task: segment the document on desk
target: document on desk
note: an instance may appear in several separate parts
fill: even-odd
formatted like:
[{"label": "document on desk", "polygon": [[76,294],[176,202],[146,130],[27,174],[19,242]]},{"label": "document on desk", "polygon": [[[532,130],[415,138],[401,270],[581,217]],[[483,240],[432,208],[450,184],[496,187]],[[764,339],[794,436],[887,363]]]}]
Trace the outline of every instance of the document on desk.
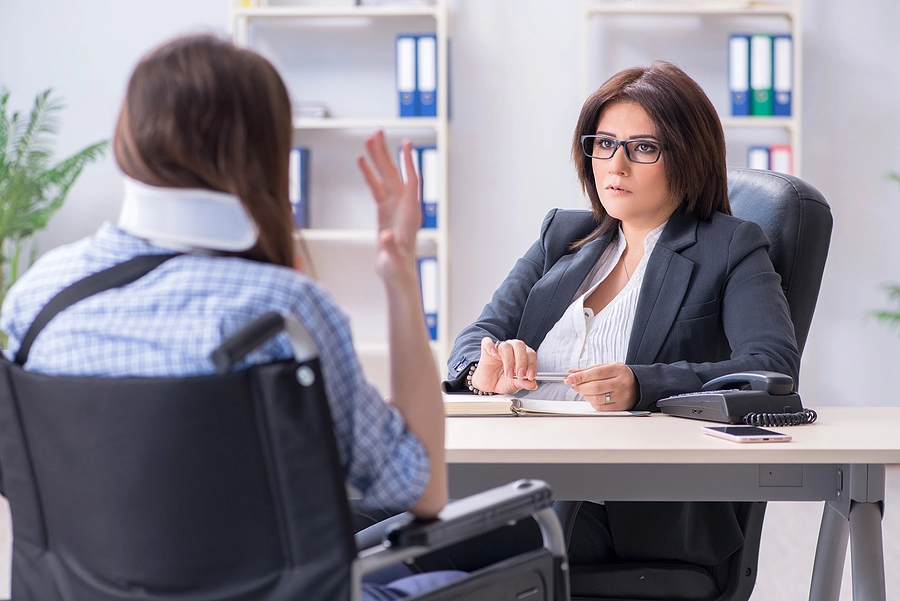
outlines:
[{"label": "document on desk", "polygon": [[446,415],[451,416],[505,416],[509,417],[520,416],[594,417],[635,417],[651,415],[649,411],[597,411],[585,400],[578,401],[552,400],[529,398],[525,399],[507,395],[499,395],[492,397],[488,400],[469,400],[459,401],[453,400],[455,395],[444,395],[444,403]]},{"label": "document on desk", "polygon": [[586,401],[548,400],[532,398],[518,398],[512,397],[510,401],[511,411],[518,415],[584,416],[593,417],[637,417],[650,415],[650,411],[599,411],[595,409]]}]

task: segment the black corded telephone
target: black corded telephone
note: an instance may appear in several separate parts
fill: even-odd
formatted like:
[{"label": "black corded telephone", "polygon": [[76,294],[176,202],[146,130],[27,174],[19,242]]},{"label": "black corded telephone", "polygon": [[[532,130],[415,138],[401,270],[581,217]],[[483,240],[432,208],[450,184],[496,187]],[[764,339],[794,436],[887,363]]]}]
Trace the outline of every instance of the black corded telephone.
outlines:
[{"label": "black corded telephone", "polygon": [[817,417],[815,411],[803,408],[799,395],[793,391],[793,380],[789,375],[765,371],[748,371],[718,377],[706,383],[699,392],[678,395],[659,400],[656,405],[665,414],[709,421],[760,426],[787,426],[813,423]]}]

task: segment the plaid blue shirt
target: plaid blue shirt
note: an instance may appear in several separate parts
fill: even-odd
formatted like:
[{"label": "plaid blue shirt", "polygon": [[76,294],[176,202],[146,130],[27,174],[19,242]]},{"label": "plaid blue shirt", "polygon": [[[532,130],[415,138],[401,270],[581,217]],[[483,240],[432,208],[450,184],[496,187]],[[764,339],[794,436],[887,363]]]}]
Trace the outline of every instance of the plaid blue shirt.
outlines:
[{"label": "plaid blue shirt", "polygon": [[[52,375],[116,377],[135,376],[153,377],[210,374],[216,371],[208,356],[222,341],[255,318],[270,311],[292,314],[307,328],[318,348],[342,461],[348,482],[363,494],[367,505],[404,509],[421,497],[429,477],[428,455],[422,444],[406,427],[403,418],[364,377],[352,344],[347,317],[319,285],[290,268],[235,258],[191,254],[175,257],[130,285],[96,294],[59,313],[35,339],[26,366],[27,370]],[[0,314],[0,328],[9,335],[9,355],[13,357],[35,316],[52,297],[73,282],[139,255],[171,252],[105,223],[94,236],[49,252],[36,262],[8,292]],[[292,357],[287,336],[282,333],[248,356],[244,365],[262,363]]]}]

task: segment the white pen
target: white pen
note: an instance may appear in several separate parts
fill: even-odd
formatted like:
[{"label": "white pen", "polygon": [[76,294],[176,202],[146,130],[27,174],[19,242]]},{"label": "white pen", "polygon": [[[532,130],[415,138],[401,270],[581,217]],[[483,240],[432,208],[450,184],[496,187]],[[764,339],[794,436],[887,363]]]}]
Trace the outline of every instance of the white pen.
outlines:
[{"label": "white pen", "polygon": [[[571,374],[564,372],[538,372],[533,380],[538,381],[563,381]],[[513,378],[518,380],[518,376],[514,375]]]}]

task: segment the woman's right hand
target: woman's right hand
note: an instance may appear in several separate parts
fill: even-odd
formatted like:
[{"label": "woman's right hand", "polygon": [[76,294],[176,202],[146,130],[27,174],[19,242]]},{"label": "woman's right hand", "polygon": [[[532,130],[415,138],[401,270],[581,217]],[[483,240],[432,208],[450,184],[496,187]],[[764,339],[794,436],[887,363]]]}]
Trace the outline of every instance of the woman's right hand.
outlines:
[{"label": "woman's right hand", "polygon": [[390,285],[397,280],[416,281],[416,235],[422,221],[421,206],[419,199],[419,183],[412,157],[412,143],[405,139],[401,145],[401,160],[405,162],[406,176],[405,181],[387,148],[383,131],[378,131],[364,142],[371,164],[361,155],[357,161],[376,202],[378,225],[378,248],[376,266],[378,273]]},{"label": "woman's right hand", "polygon": [[480,391],[504,394],[513,394],[523,389],[532,390],[537,388],[536,376],[537,372],[537,352],[518,339],[495,342],[491,337],[484,337],[481,343],[481,357],[472,378],[472,385]]}]

